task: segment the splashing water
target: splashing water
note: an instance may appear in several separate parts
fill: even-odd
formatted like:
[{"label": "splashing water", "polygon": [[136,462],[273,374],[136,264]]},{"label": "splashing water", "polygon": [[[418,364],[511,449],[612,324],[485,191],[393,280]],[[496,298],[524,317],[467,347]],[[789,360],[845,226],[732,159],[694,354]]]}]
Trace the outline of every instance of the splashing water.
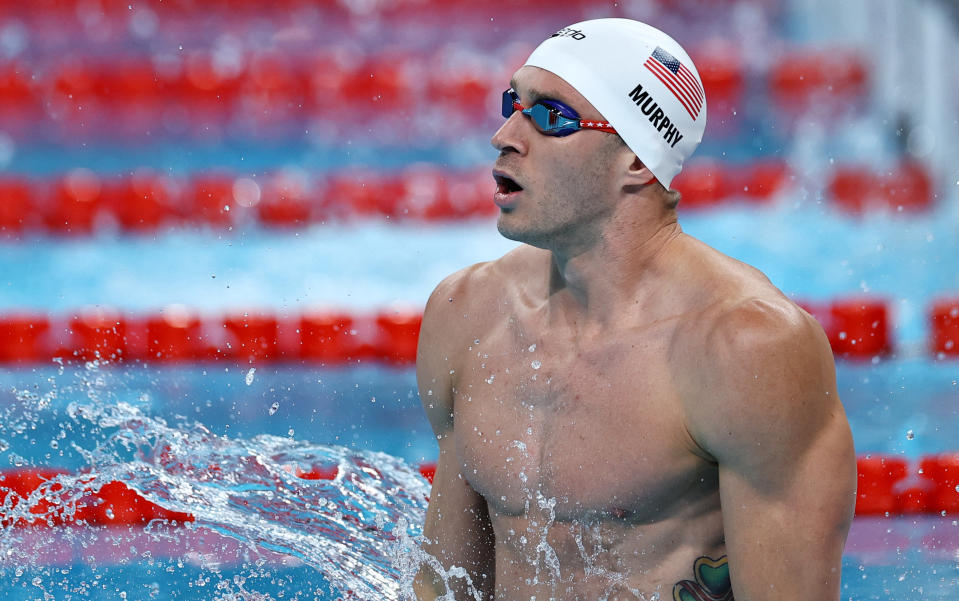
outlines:
[{"label": "splashing water", "polygon": [[[88,400],[69,403],[62,417],[61,432],[95,432],[95,436],[62,436],[88,467],[77,474],[61,474],[45,482],[25,499],[7,493],[0,508],[6,518],[0,529],[0,571],[36,565],[39,552],[36,529],[15,527],[17,520],[56,522],[80,518],[93,493],[118,480],[166,510],[191,514],[196,520],[179,528],[153,521],[140,536],[106,543],[144,546],[142,537],[171,541],[182,550],[190,548],[190,540],[206,533],[229,537],[247,557],[271,557],[316,568],[344,598],[376,601],[410,596],[412,576],[424,558],[419,545],[429,490],[426,480],[403,460],[384,453],[355,451],[341,447],[320,446],[268,434],[245,439],[214,435],[202,424],[185,421],[171,425],[126,402],[105,403],[98,392],[109,386],[97,364],[89,364],[83,382]],[[43,407],[56,398],[56,388],[46,395],[18,391],[19,420],[10,408],[5,409],[6,426],[0,426],[0,440],[26,432]],[[216,584],[218,599],[271,598],[247,591],[242,579]],[[89,547],[92,527],[66,529],[78,547]],[[193,555],[192,560],[215,568],[216,557]],[[327,479],[308,479],[311,473]],[[97,534],[102,540],[114,535]],[[41,581],[32,584],[45,590]]]}]

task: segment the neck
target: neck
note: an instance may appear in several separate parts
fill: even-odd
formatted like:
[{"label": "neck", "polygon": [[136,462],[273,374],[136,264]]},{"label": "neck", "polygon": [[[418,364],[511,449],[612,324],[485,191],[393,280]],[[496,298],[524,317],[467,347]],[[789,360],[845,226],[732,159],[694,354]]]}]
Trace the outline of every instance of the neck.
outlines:
[{"label": "neck", "polygon": [[655,221],[616,220],[612,222],[592,244],[578,249],[574,252],[551,251],[553,259],[550,274],[548,307],[550,319],[602,327],[619,321],[626,311],[633,312],[656,294],[655,287],[649,285],[664,269],[663,252],[682,232],[674,213],[670,212]]}]

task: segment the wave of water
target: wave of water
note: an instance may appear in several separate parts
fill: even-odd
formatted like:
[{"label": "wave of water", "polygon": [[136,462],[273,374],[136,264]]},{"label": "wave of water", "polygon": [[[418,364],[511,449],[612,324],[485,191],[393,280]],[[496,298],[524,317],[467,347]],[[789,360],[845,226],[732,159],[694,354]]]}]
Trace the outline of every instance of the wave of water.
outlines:
[{"label": "wave of water", "polygon": [[[0,532],[0,569],[37,565],[38,547],[30,544],[35,529],[11,526],[17,518],[33,520],[39,515],[30,511],[42,498],[52,502],[38,517],[76,516],[95,490],[119,480],[162,508],[191,514],[196,520],[178,529],[151,522],[145,535],[186,544],[192,533],[211,532],[236,542],[261,563],[266,556],[316,569],[344,598],[366,600],[398,599],[410,596],[412,578],[423,556],[418,549],[430,486],[417,470],[397,457],[377,452],[359,452],[342,447],[317,445],[267,434],[246,439],[213,434],[202,424],[182,419],[173,425],[126,402],[109,402],[110,376],[94,362],[82,373],[81,386],[86,387],[86,400],[73,402],[57,414],[64,444],[83,457],[88,468],[77,474],[62,474],[44,483],[25,500],[8,493],[1,511],[10,519]],[[12,439],[34,428],[57,393],[56,387],[44,395],[18,390],[16,414],[8,407],[0,431],[0,439]],[[334,479],[307,480],[296,474],[318,470],[329,473],[336,467]],[[81,539],[87,528],[69,532]]]}]

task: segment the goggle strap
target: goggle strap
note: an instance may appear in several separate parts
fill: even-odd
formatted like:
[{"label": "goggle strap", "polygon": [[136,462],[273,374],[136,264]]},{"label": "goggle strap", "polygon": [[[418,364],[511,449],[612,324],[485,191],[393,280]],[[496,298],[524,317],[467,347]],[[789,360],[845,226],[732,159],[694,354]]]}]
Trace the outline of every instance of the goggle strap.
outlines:
[{"label": "goggle strap", "polygon": [[579,123],[580,127],[584,129],[593,129],[607,132],[612,133],[616,133],[615,129],[607,122],[590,121],[580,120]]}]

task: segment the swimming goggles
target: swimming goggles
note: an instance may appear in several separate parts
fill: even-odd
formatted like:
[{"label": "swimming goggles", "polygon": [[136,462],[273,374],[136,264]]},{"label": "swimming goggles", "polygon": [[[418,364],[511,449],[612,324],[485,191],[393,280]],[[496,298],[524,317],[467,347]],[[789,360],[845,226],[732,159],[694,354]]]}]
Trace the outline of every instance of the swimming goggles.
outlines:
[{"label": "swimming goggles", "polygon": [[519,101],[519,97],[511,87],[503,92],[502,103],[502,113],[504,118],[509,118],[515,111],[519,111],[530,118],[536,129],[545,135],[560,137],[569,135],[581,129],[592,129],[612,133],[617,133],[608,122],[581,120],[579,116],[572,108],[561,102],[553,100],[540,100],[527,109]]}]

